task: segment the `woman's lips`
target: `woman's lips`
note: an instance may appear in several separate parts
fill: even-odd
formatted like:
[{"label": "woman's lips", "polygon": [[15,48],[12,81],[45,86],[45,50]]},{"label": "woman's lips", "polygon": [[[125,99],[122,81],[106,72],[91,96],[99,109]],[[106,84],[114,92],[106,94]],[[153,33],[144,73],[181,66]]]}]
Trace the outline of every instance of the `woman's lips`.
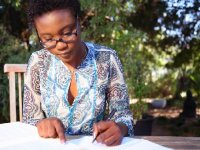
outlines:
[{"label": "woman's lips", "polygon": [[63,57],[63,56],[67,56],[70,55],[70,52],[65,52],[58,54],[59,55]]}]

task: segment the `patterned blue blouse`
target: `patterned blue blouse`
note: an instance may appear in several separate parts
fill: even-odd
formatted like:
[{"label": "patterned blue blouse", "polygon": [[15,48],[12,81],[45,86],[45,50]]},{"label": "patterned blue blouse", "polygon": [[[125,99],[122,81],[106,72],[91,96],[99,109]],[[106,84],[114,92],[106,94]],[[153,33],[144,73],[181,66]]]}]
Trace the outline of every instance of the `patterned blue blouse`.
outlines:
[{"label": "patterned blue blouse", "polygon": [[93,130],[93,123],[104,119],[106,110],[108,108],[110,113],[114,107],[117,111],[111,120],[124,123],[129,128],[128,134],[133,135],[133,119],[132,114],[129,108],[129,100],[127,88],[124,80],[122,66],[115,51],[109,48],[91,43],[85,43],[88,49],[87,55],[85,59],[77,68],[75,72],[75,77],[77,85],[78,95],[74,100],[72,105],[69,104],[68,99],[68,94],[71,78],[71,73],[70,71],[59,58],[44,49],[34,52],[29,59],[27,70],[25,76],[24,93],[23,116],[23,122],[34,125],[43,118],[50,117],[57,117],[62,121],[66,129],[66,134],[92,134]]}]

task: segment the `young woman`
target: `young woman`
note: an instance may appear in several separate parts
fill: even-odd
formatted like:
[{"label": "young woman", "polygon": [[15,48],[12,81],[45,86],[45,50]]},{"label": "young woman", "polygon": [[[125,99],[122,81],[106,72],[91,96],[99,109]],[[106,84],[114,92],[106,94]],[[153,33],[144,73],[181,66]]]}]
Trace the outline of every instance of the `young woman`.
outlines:
[{"label": "young woman", "polygon": [[[129,101],[127,89],[123,76],[121,64],[115,51],[109,48],[91,43],[82,41],[79,21],[80,5],[78,0],[30,0],[28,12],[28,16],[31,24],[36,30],[41,44],[44,48],[33,53],[29,59],[25,80],[24,93],[23,122],[37,126],[39,135],[46,138],[53,137],[59,137],[63,143],[65,140],[65,133],[73,135],[82,134],[92,134],[95,136],[100,133],[96,140],[109,146],[120,144],[123,136],[133,135],[133,119],[129,107]],[[109,107],[109,112],[116,108],[116,112],[110,120],[104,121],[107,103]]]}]

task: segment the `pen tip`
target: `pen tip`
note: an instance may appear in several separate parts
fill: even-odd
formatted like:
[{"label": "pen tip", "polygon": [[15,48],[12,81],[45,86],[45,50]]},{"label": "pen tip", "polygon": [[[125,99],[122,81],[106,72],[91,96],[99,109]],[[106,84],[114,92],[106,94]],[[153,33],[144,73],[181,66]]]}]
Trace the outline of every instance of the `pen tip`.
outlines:
[{"label": "pen tip", "polygon": [[95,139],[94,140],[93,138],[92,143],[94,143]]}]

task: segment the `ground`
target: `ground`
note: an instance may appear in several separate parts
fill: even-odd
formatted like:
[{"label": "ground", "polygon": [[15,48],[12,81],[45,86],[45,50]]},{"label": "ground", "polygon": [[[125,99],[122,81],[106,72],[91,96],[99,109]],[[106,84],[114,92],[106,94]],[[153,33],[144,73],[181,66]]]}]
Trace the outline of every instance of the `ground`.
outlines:
[{"label": "ground", "polygon": [[167,136],[171,136],[169,135],[176,136],[200,136],[200,109],[197,109],[197,117],[195,118],[183,118],[179,117],[179,115],[182,111],[183,110],[173,107],[167,107],[169,108],[156,109],[152,109],[154,108],[149,109],[148,114],[149,114],[155,117],[153,124],[152,131],[152,135]]}]

